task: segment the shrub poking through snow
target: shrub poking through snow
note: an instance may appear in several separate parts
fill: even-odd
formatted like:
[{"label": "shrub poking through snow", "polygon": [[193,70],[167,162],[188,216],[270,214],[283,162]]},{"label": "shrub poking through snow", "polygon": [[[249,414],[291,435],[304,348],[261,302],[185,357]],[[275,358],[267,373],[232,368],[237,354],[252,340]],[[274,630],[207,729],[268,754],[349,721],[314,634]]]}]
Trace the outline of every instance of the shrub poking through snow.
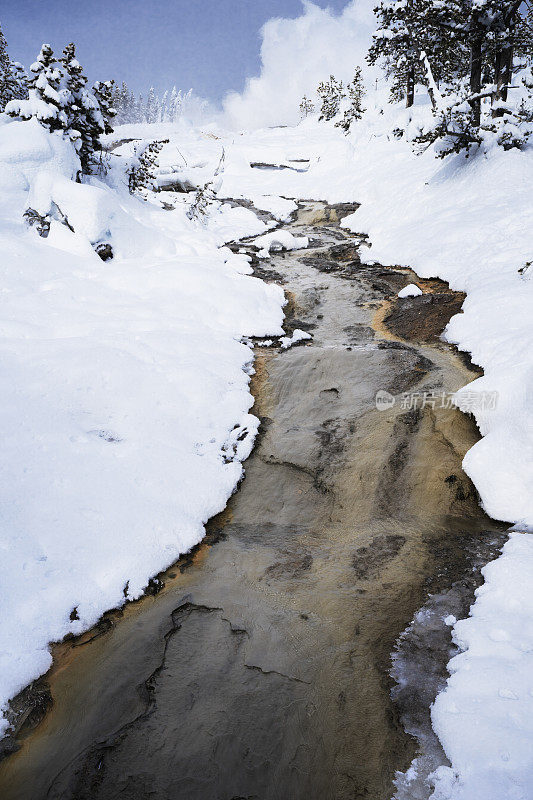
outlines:
[{"label": "shrub poking through snow", "polygon": [[69,222],[67,216],[64,214],[56,203],[52,200],[49,212],[41,214],[34,209],[30,207],[24,212],[23,217],[26,223],[30,227],[35,227],[38,234],[43,238],[47,238],[49,234],[52,219],[66,226],[70,231],[74,232],[74,228]]},{"label": "shrub poking through snow", "polygon": [[131,194],[144,190],[148,190],[153,191],[157,189],[156,174],[155,174],[158,164],[158,155],[162,148],[169,140],[161,140],[145,141],[134,147],[134,156],[128,172],[128,187]]},{"label": "shrub poking through snow", "polygon": [[345,110],[342,119],[336,123],[336,127],[341,127],[347,134],[349,131],[353,122],[361,119],[365,110],[362,103],[364,95],[364,89],[361,68],[356,66],[354,77],[352,81],[346,86],[347,97],[349,104]]},{"label": "shrub poking through snow", "polygon": [[210,206],[216,203],[218,199],[218,192],[220,189],[222,181],[222,175],[224,171],[225,157],[225,151],[223,150],[219,163],[212,180],[197,188],[193,202],[187,212],[187,217],[192,221],[196,220],[202,223],[206,222]]},{"label": "shrub poking through snow", "polygon": [[345,96],[345,91],[342,81],[337,81],[333,75],[330,75],[329,81],[320,83],[317,89],[317,93],[320,100],[320,113],[319,120],[328,121],[333,119],[339,112],[341,103]]},{"label": "shrub poking through snow", "polygon": [[303,119],[307,117],[315,111],[315,106],[311,100],[305,95],[304,96],[299,106],[301,118]]},{"label": "shrub poking through snow", "polygon": [[50,215],[42,215],[32,208],[28,208],[23,215],[25,221],[29,227],[35,227],[38,234],[43,238],[47,238],[50,230]]},{"label": "shrub poking through snow", "polygon": [[95,246],[95,251],[102,261],[106,262],[114,258],[114,253],[111,244],[107,243],[100,243]]},{"label": "shrub poking through snow", "polygon": [[187,212],[187,216],[191,221],[196,220],[202,222],[206,221],[209,209],[217,200],[217,192],[213,185],[213,181],[209,181],[202,186],[198,187],[194,195],[194,199]]}]

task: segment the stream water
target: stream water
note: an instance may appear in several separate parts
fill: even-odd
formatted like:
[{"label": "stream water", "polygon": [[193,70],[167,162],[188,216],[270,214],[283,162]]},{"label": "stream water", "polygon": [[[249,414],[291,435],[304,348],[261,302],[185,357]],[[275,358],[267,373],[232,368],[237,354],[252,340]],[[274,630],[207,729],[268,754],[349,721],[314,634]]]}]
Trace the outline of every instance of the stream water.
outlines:
[{"label": "stream water", "polygon": [[[162,590],[105,617],[106,624],[78,640],[55,646],[55,665],[46,678],[54,703],[38,726],[21,732],[20,749],[0,763],[0,796],[5,800],[241,800],[246,797],[261,800],[388,800],[394,792],[394,775],[405,771],[417,752],[428,770],[445,759],[429,728],[429,705],[444,678],[451,647],[444,619],[447,613],[466,614],[481,566],[496,549],[504,534],[480,511],[475,491],[460,466],[464,454],[479,437],[472,421],[453,407],[412,407],[399,401],[385,410],[376,409],[375,393],[451,392],[478,374],[437,336],[462,301],[439,282],[420,282],[426,294],[405,303],[398,322],[396,292],[414,277],[405,268],[361,265],[357,254],[365,239],[339,229],[338,218],[351,209],[304,201],[288,229],[311,238],[308,250],[274,254],[268,262],[256,260],[253,240],[235,246],[252,254],[258,275],[282,283],[288,295],[287,329],[304,328],[313,340],[281,353],[275,346],[257,349],[252,386],[262,427],[258,443],[246,466],[246,478],[222,515],[210,522],[204,543],[160,577]],[[396,690],[390,674],[392,653],[399,636],[426,601],[433,605],[403,637],[395,655]],[[424,779],[403,796],[400,773],[397,796],[426,797]]]}]

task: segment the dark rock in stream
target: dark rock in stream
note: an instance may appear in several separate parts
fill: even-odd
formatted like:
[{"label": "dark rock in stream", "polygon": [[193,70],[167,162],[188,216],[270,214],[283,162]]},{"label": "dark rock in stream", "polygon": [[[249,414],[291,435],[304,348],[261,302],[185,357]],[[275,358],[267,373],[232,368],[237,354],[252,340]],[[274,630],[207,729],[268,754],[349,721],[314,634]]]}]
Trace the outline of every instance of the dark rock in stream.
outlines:
[{"label": "dark rock in stream", "polygon": [[399,299],[390,314],[385,317],[384,322],[389,329],[404,339],[419,342],[427,342],[438,341],[444,329],[452,316],[460,312],[466,295],[458,292],[449,292],[438,294],[423,294],[417,297]]}]

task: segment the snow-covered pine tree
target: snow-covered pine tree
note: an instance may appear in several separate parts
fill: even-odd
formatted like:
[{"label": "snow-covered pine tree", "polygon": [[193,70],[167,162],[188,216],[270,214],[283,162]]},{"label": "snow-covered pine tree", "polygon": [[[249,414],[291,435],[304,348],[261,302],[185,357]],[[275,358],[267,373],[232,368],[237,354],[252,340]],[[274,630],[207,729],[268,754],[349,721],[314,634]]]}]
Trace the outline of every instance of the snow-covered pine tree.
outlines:
[{"label": "snow-covered pine tree", "polygon": [[32,76],[28,84],[28,99],[13,99],[8,102],[5,109],[6,114],[16,119],[27,120],[33,117],[51,131],[67,129],[67,118],[64,112],[60,92],[60,86],[63,73],[57,61],[49,44],[43,44],[36,61],[31,65],[30,69]]},{"label": "snow-covered pine tree", "polygon": [[182,103],[182,96],[181,89],[178,93],[176,86],[173,86],[170,97],[169,105],[168,120],[170,122],[176,122],[180,116]]},{"label": "snow-covered pine tree", "polygon": [[130,97],[129,89],[126,83],[122,82],[120,86],[114,84],[112,102],[113,100],[113,106],[116,112],[115,122],[119,125],[127,124],[129,120],[128,116]]},{"label": "snow-covered pine tree", "polygon": [[[467,49],[455,32],[464,4],[470,0],[452,0],[444,5],[440,0],[382,0],[374,10],[380,27],[374,34],[367,58],[370,64],[382,63],[387,77],[391,79],[391,95],[394,102],[405,98],[407,107],[413,106],[416,83],[424,81],[424,71],[420,62],[420,54],[424,51],[430,55],[434,77],[438,81],[452,82],[466,73],[467,65]],[[444,16],[447,20],[447,26],[439,24]]]},{"label": "snow-covered pine tree", "polygon": [[0,112],[2,112],[9,101],[13,99],[23,99],[28,97],[28,90],[27,83],[28,79],[23,67],[20,63],[11,61],[8,54],[6,41],[0,25]]},{"label": "snow-covered pine tree", "polygon": [[67,118],[67,130],[74,142],[80,138],[81,132],[80,128],[83,123],[81,119],[82,110],[80,94],[87,82],[87,78],[84,74],[81,66],[76,58],[74,43],[68,43],[64,49],[60,61],[63,67],[64,74],[60,91],[61,103]]},{"label": "snow-covered pine tree", "polygon": [[458,42],[469,51],[469,66],[468,79],[470,98],[469,103],[472,109],[474,125],[479,125],[481,121],[481,94],[491,87],[493,105],[497,105],[499,101],[507,99],[507,90],[511,83],[515,56],[520,55],[530,59],[533,54],[533,24],[530,1],[525,3],[518,0],[449,0],[445,5],[439,0],[431,0],[431,18],[433,26],[453,36],[453,41]]},{"label": "snow-covered pine tree", "polygon": [[145,103],[144,98],[142,92],[134,101],[134,110],[132,110],[133,121],[141,123],[145,122]]},{"label": "snow-covered pine tree", "polygon": [[321,82],[316,90],[320,100],[320,113],[319,120],[330,121],[338,114],[341,103],[345,96],[345,91],[342,81],[337,81],[333,75],[330,75],[329,81]]},{"label": "snow-covered pine tree", "polygon": [[515,53],[531,58],[533,50],[533,30],[519,0],[449,0],[445,9],[438,0],[433,0],[432,22],[443,31],[448,31],[453,18],[453,36],[463,41],[470,51],[470,68],[467,82],[460,92],[444,97],[439,107],[435,109],[435,124],[419,136],[417,142],[422,145],[441,140],[437,148],[438,156],[463,151],[468,154],[471,148],[480,145],[489,135],[505,148],[522,147],[531,135],[528,116],[529,96],[526,85],[521,111],[506,102],[513,78]]},{"label": "snow-covered pine tree", "polygon": [[165,91],[161,100],[159,110],[158,122],[167,122],[168,102],[168,91]]},{"label": "snow-covered pine tree", "polygon": [[67,121],[66,131],[76,146],[84,174],[90,174],[95,164],[95,153],[101,150],[100,139],[101,134],[112,132],[111,120],[115,114],[113,106],[113,81],[95,83],[92,91],[86,88],[87,80],[82,68],[76,57],[74,43],[69,43],[64,49],[61,61],[64,71],[63,87],[60,94]]},{"label": "snow-covered pine tree", "polygon": [[502,100],[504,105],[508,96],[508,88],[512,84],[515,57],[520,57],[529,63],[533,55],[533,9],[530,5],[524,14],[522,6],[528,5],[501,0],[489,4],[487,20],[490,24],[489,33],[484,48],[485,56],[493,66],[492,82],[496,86],[492,97],[493,117],[503,116],[503,110],[498,107]]},{"label": "snow-covered pine tree", "polygon": [[114,106],[114,80],[103,82],[98,80],[93,86],[93,92],[97,100],[104,123],[104,133],[108,134],[113,132],[112,121],[116,116],[117,112]]},{"label": "snow-covered pine tree", "polygon": [[146,104],[145,115],[145,119],[147,123],[154,123],[158,121],[159,109],[159,98],[155,95],[155,90],[152,86],[149,90],[149,92]]},{"label": "snow-covered pine tree", "polygon": [[300,111],[301,118],[303,119],[315,112],[315,107],[312,101],[304,95],[301,102],[299,107]]},{"label": "snow-covered pine tree", "polygon": [[155,171],[158,165],[158,155],[164,144],[167,144],[169,140],[163,140],[145,141],[134,147],[134,158],[128,172],[128,186],[130,194],[144,190],[154,190],[156,187],[156,182]]},{"label": "snow-covered pine tree", "polygon": [[343,118],[336,123],[336,127],[340,127],[348,134],[353,122],[362,118],[365,109],[363,106],[364,88],[362,76],[362,72],[360,67],[356,67],[353,80],[346,86],[347,97],[349,104],[345,110]]},{"label": "snow-covered pine tree", "polygon": [[66,131],[76,146],[84,174],[90,174],[95,150],[99,149],[99,137],[105,130],[105,123],[96,97],[86,88],[87,80],[82,68],[76,57],[74,43],[69,43],[64,49],[61,60],[65,76],[63,82],[64,86],[60,94],[62,103],[67,119]]},{"label": "snow-covered pine tree", "polygon": [[139,109],[137,99],[132,91],[130,91],[126,106],[127,110],[126,123],[135,123],[140,121]]},{"label": "snow-covered pine tree", "polygon": [[29,79],[24,67],[20,62],[11,62],[11,69],[13,77],[13,81],[11,95],[13,99],[28,99],[28,85]]},{"label": "snow-covered pine tree", "polygon": [[12,78],[11,63],[7,50],[7,44],[0,25],[0,111],[3,111],[8,101],[12,99],[11,92],[11,82]]}]

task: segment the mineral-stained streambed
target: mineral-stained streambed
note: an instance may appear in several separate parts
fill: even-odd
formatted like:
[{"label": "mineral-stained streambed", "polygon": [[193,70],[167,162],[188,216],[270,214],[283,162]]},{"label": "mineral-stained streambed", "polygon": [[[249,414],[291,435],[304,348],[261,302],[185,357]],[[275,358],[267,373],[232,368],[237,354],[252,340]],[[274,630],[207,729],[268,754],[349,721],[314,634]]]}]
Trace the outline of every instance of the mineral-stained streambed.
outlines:
[{"label": "mineral-stained streambed", "polygon": [[[275,346],[257,347],[253,388],[262,433],[246,466],[246,478],[223,514],[210,522],[204,543],[161,576],[160,592],[105,616],[100,626],[79,639],[54,646],[55,667],[25,696],[54,699],[38,726],[34,709],[19,733],[20,748],[0,763],[0,796],[5,800],[236,800],[244,798],[263,800],[389,800],[396,771],[405,771],[421,744],[430,765],[445,760],[429,729],[429,705],[443,680],[451,643],[443,619],[449,612],[466,614],[480,570],[502,541],[503,533],[480,509],[474,488],[460,468],[463,455],[479,437],[473,422],[457,410],[430,398],[456,390],[478,374],[438,336],[463,299],[438,281],[421,281],[423,296],[398,301],[397,292],[415,277],[406,268],[362,265],[357,252],[368,243],[338,227],[338,218],[353,209],[303,201],[289,230],[310,237],[310,248],[256,260],[253,240],[235,245],[253,254],[257,275],[282,282],[288,297],[286,326],[310,331],[313,339],[283,352]],[[428,630],[421,621],[404,636],[394,660],[399,689],[389,674],[396,641],[428,598],[433,597]],[[397,398],[395,404],[378,411],[374,397],[380,389]],[[417,786],[410,797],[423,797],[427,787]],[[416,403],[401,397],[419,392]]]}]

